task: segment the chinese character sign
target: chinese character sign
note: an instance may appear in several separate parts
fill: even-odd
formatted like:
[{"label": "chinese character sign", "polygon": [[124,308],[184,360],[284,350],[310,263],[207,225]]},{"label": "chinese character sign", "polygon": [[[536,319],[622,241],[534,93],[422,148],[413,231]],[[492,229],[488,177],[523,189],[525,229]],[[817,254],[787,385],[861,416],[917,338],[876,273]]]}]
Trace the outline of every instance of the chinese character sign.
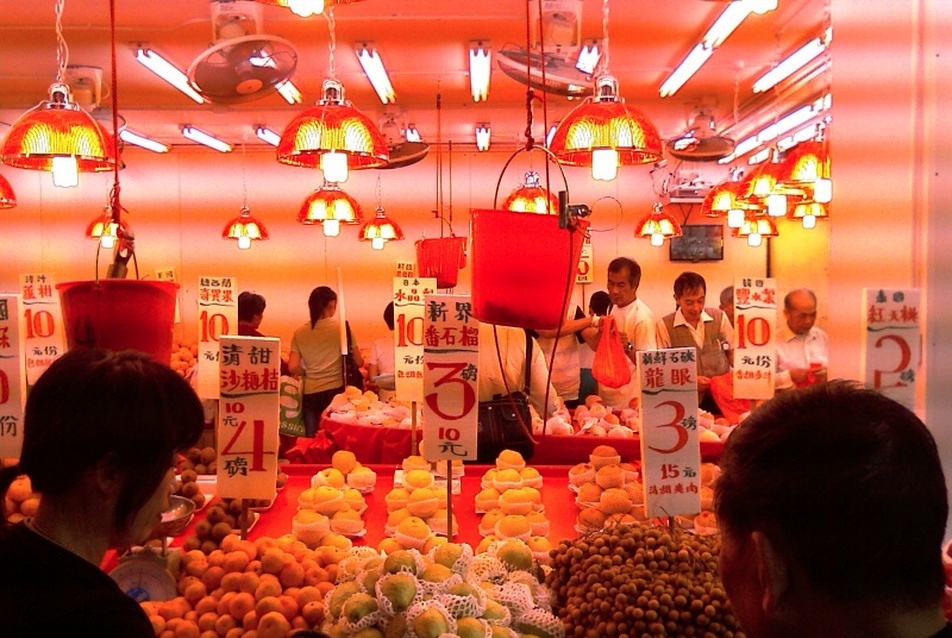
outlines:
[{"label": "chinese character sign", "polygon": [[394,278],[393,290],[394,294],[394,315],[395,393],[399,400],[409,402],[423,400],[424,316],[426,296],[436,292],[436,278],[416,278],[412,273],[414,269],[412,264],[398,264],[398,276]]},{"label": "chinese character sign", "polygon": [[24,319],[20,311],[21,299],[19,295],[0,295],[0,457],[9,458],[19,458],[22,445],[22,423],[25,398],[25,357],[22,341],[24,333]]},{"label": "chinese character sign", "polygon": [[197,393],[201,398],[210,399],[219,398],[219,340],[224,335],[237,333],[237,281],[231,277],[199,277],[198,294],[198,360]]},{"label": "chinese character sign", "polygon": [[218,448],[217,494],[225,498],[274,499],[278,466],[278,428],[280,404],[280,339],[268,337],[247,337],[223,335],[220,340],[220,402],[217,435]]},{"label": "chinese character sign", "polygon": [[677,348],[639,352],[637,364],[641,387],[641,448],[645,495],[645,512],[647,517],[700,513],[700,444],[698,432],[698,405],[696,348]]},{"label": "chinese character sign", "polygon": [[32,386],[51,363],[66,351],[60,300],[52,278],[44,274],[40,273],[20,275],[20,289],[24,322],[23,346],[25,353],[28,386]]},{"label": "chinese character sign", "polygon": [[776,358],[775,336],[777,313],[776,288],[774,278],[737,278],[734,285],[734,314],[735,318],[734,337],[733,385],[735,397],[745,399],[769,399],[774,393]]},{"label": "chinese character sign", "polygon": [[919,320],[920,296],[918,289],[897,290],[866,288],[863,295],[864,337],[861,358],[865,384],[904,405],[910,409],[914,409],[916,389],[915,385],[917,368],[920,362],[921,328]]},{"label": "chinese character sign", "polygon": [[593,271],[594,273],[594,262],[593,249],[591,237],[587,235],[584,240],[582,247],[580,259],[577,269],[576,280],[576,284],[590,284],[594,282]]},{"label": "chinese character sign", "polygon": [[[177,280],[174,268],[170,267],[165,267],[156,270],[155,272],[157,281],[169,281],[177,284]],[[181,320],[180,309],[178,296],[177,294],[174,316],[174,323],[179,323]]]},{"label": "chinese character sign", "polygon": [[424,331],[424,424],[423,443],[427,460],[457,459],[462,460],[475,460],[477,453],[477,408],[478,322],[472,315],[471,297],[456,295],[427,295],[426,300]]}]

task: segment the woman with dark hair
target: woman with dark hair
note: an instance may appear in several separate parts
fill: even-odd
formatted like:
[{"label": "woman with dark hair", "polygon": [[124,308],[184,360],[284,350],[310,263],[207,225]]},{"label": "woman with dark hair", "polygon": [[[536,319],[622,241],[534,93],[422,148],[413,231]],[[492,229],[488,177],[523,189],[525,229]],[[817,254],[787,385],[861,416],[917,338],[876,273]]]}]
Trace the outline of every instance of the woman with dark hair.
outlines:
[{"label": "woman with dark hair", "polygon": [[[378,338],[373,342],[368,360],[368,378],[371,383],[370,389],[376,390],[380,401],[387,401],[394,396],[395,384],[393,377],[395,370],[395,350],[393,333],[386,336]],[[392,333],[395,327],[395,315],[394,304],[391,300],[385,308],[383,318],[390,332]]]},{"label": "woman with dark hair", "polygon": [[98,349],[76,349],[61,356],[41,376],[29,394],[24,413],[22,450],[18,465],[0,469],[0,493],[5,493],[17,475],[26,474],[41,497],[36,516],[16,524],[0,526],[0,601],[0,635],[10,637],[48,635],[154,636],[152,625],[140,606],[99,568],[107,549],[131,546],[147,539],[169,505],[178,453],[198,443],[204,424],[202,404],[190,386],[174,370],[134,351],[114,353]]},{"label": "woman with dark hair", "polygon": [[[335,395],[344,391],[342,356],[340,344],[340,321],[334,318],[337,307],[337,293],[327,286],[320,286],[311,291],[308,301],[310,320],[295,331],[291,344],[289,360],[290,373],[303,376],[303,397],[302,406],[307,437],[314,437],[317,431],[321,415]],[[348,327],[348,346],[358,367],[363,366],[363,360]]]}]

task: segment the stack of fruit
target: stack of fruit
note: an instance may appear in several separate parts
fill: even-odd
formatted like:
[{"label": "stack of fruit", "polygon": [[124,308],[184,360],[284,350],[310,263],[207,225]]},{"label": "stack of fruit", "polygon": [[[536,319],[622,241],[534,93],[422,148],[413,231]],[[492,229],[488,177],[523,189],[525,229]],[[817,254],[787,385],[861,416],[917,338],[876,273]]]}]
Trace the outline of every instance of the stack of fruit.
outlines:
[{"label": "stack of fruit", "polygon": [[[447,488],[437,484],[437,478],[431,470],[432,465],[421,456],[415,455],[406,458],[402,464],[402,482],[396,484],[384,497],[388,514],[385,530],[388,536],[392,536],[404,547],[422,549],[433,534],[448,535]],[[454,514],[452,522],[452,536],[458,533],[458,522]]]},{"label": "stack of fruit", "polygon": [[592,450],[589,462],[577,464],[569,470],[569,486],[576,494],[576,502],[580,509],[576,523],[576,530],[582,533],[599,530],[609,521],[632,523],[645,519],[643,508],[644,492],[640,477],[640,466],[636,463],[623,463],[616,449],[608,445],[599,445]]},{"label": "stack of fruit", "polygon": [[173,339],[171,353],[170,367],[183,377],[188,377],[192,372],[197,363],[198,345],[194,342],[187,344],[177,339]]},{"label": "stack of fruit", "polygon": [[[341,450],[334,453],[331,466],[320,471],[311,478],[311,486],[303,491],[298,498],[298,511],[292,520],[292,534],[312,548],[324,542],[327,534],[339,535],[347,539],[364,535],[366,530],[362,515],[368,507],[362,492],[371,491],[376,481],[376,474],[368,468],[359,464],[351,451]],[[335,543],[342,544],[338,538]]]},{"label": "stack of fruit", "polygon": [[538,581],[538,568],[533,562],[530,550],[521,540],[495,542],[486,553],[474,555],[471,546],[449,542],[439,545],[424,553],[414,550],[395,550],[384,555],[361,550],[340,561],[337,587],[325,599],[326,619],[321,629],[334,638],[349,636],[409,636],[413,638],[436,638],[447,633],[466,638],[509,637],[518,633],[551,638],[563,638],[562,625],[551,611],[548,592]]},{"label": "stack of fruit", "polygon": [[[9,523],[17,523],[25,518],[29,518],[35,515],[40,501],[40,495],[33,492],[29,477],[25,475],[19,475],[11,484],[4,498],[4,512]],[[16,459],[4,459],[3,466],[16,464]]]},{"label": "stack of fruit", "polygon": [[395,401],[391,402],[382,402],[374,391],[363,391],[354,386],[347,386],[344,392],[336,395],[332,400],[328,409],[328,413],[331,419],[343,423],[355,423],[361,425],[410,428],[412,424],[411,407]]}]

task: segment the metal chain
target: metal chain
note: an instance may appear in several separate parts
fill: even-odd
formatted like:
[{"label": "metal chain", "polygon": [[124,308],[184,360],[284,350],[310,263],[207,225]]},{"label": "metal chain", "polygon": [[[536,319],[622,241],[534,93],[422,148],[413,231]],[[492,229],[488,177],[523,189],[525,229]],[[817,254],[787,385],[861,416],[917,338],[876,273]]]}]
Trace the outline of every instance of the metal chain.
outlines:
[{"label": "metal chain", "polygon": [[57,62],[58,66],[57,83],[66,85],[66,69],[68,65],[69,57],[69,52],[67,44],[63,35],[62,20],[62,16],[65,0],[56,0],[55,5],[55,9],[56,21],[55,26],[57,41]]},{"label": "metal chain", "polygon": [[603,0],[603,43],[604,53],[601,59],[601,65],[604,72],[607,72],[609,65],[609,34],[608,30],[609,18],[609,0]]},{"label": "metal chain", "polygon": [[328,46],[329,50],[329,57],[328,76],[332,79],[336,79],[335,72],[335,60],[336,38],[335,26],[336,26],[333,9],[333,7],[328,7],[324,14],[328,22],[329,36],[329,42]]}]

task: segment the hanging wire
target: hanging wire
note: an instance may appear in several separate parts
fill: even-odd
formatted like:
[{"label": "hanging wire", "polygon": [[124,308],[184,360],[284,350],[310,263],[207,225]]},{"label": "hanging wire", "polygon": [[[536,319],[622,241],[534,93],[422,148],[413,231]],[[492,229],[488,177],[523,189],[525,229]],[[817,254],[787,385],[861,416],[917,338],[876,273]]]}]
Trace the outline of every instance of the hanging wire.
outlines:
[{"label": "hanging wire", "polygon": [[600,60],[600,65],[605,72],[607,72],[609,65],[609,33],[608,29],[609,21],[609,4],[608,0],[603,0],[602,22],[603,34],[603,48],[604,52]]},{"label": "hanging wire", "polygon": [[[55,5],[55,29],[57,41],[57,62],[58,66],[57,75],[57,83],[66,85],[66,71],[69,59],[69,51],[67,43],[63,34],[62,20],[62,16],[65,0],[56,0]],[[114,15],[114,9],[111,2],[111,15]]]},{"label": "hanging wire", "polygon": [[333,5],[324,12],[328,23],[329,37],[328,49],[329,47],[329,54],[328,75],[330,79],[336,79],[335,59],[336,41],[336,24],[334,16]]},{"label": "hanging wire", "polygon": [[247,144],[243,139],[242,150],[242,155],[241,159],[242,169],[242,180],[243,202],[243,208],[247,209],[247,194],[246,171],[246,148]]}]

